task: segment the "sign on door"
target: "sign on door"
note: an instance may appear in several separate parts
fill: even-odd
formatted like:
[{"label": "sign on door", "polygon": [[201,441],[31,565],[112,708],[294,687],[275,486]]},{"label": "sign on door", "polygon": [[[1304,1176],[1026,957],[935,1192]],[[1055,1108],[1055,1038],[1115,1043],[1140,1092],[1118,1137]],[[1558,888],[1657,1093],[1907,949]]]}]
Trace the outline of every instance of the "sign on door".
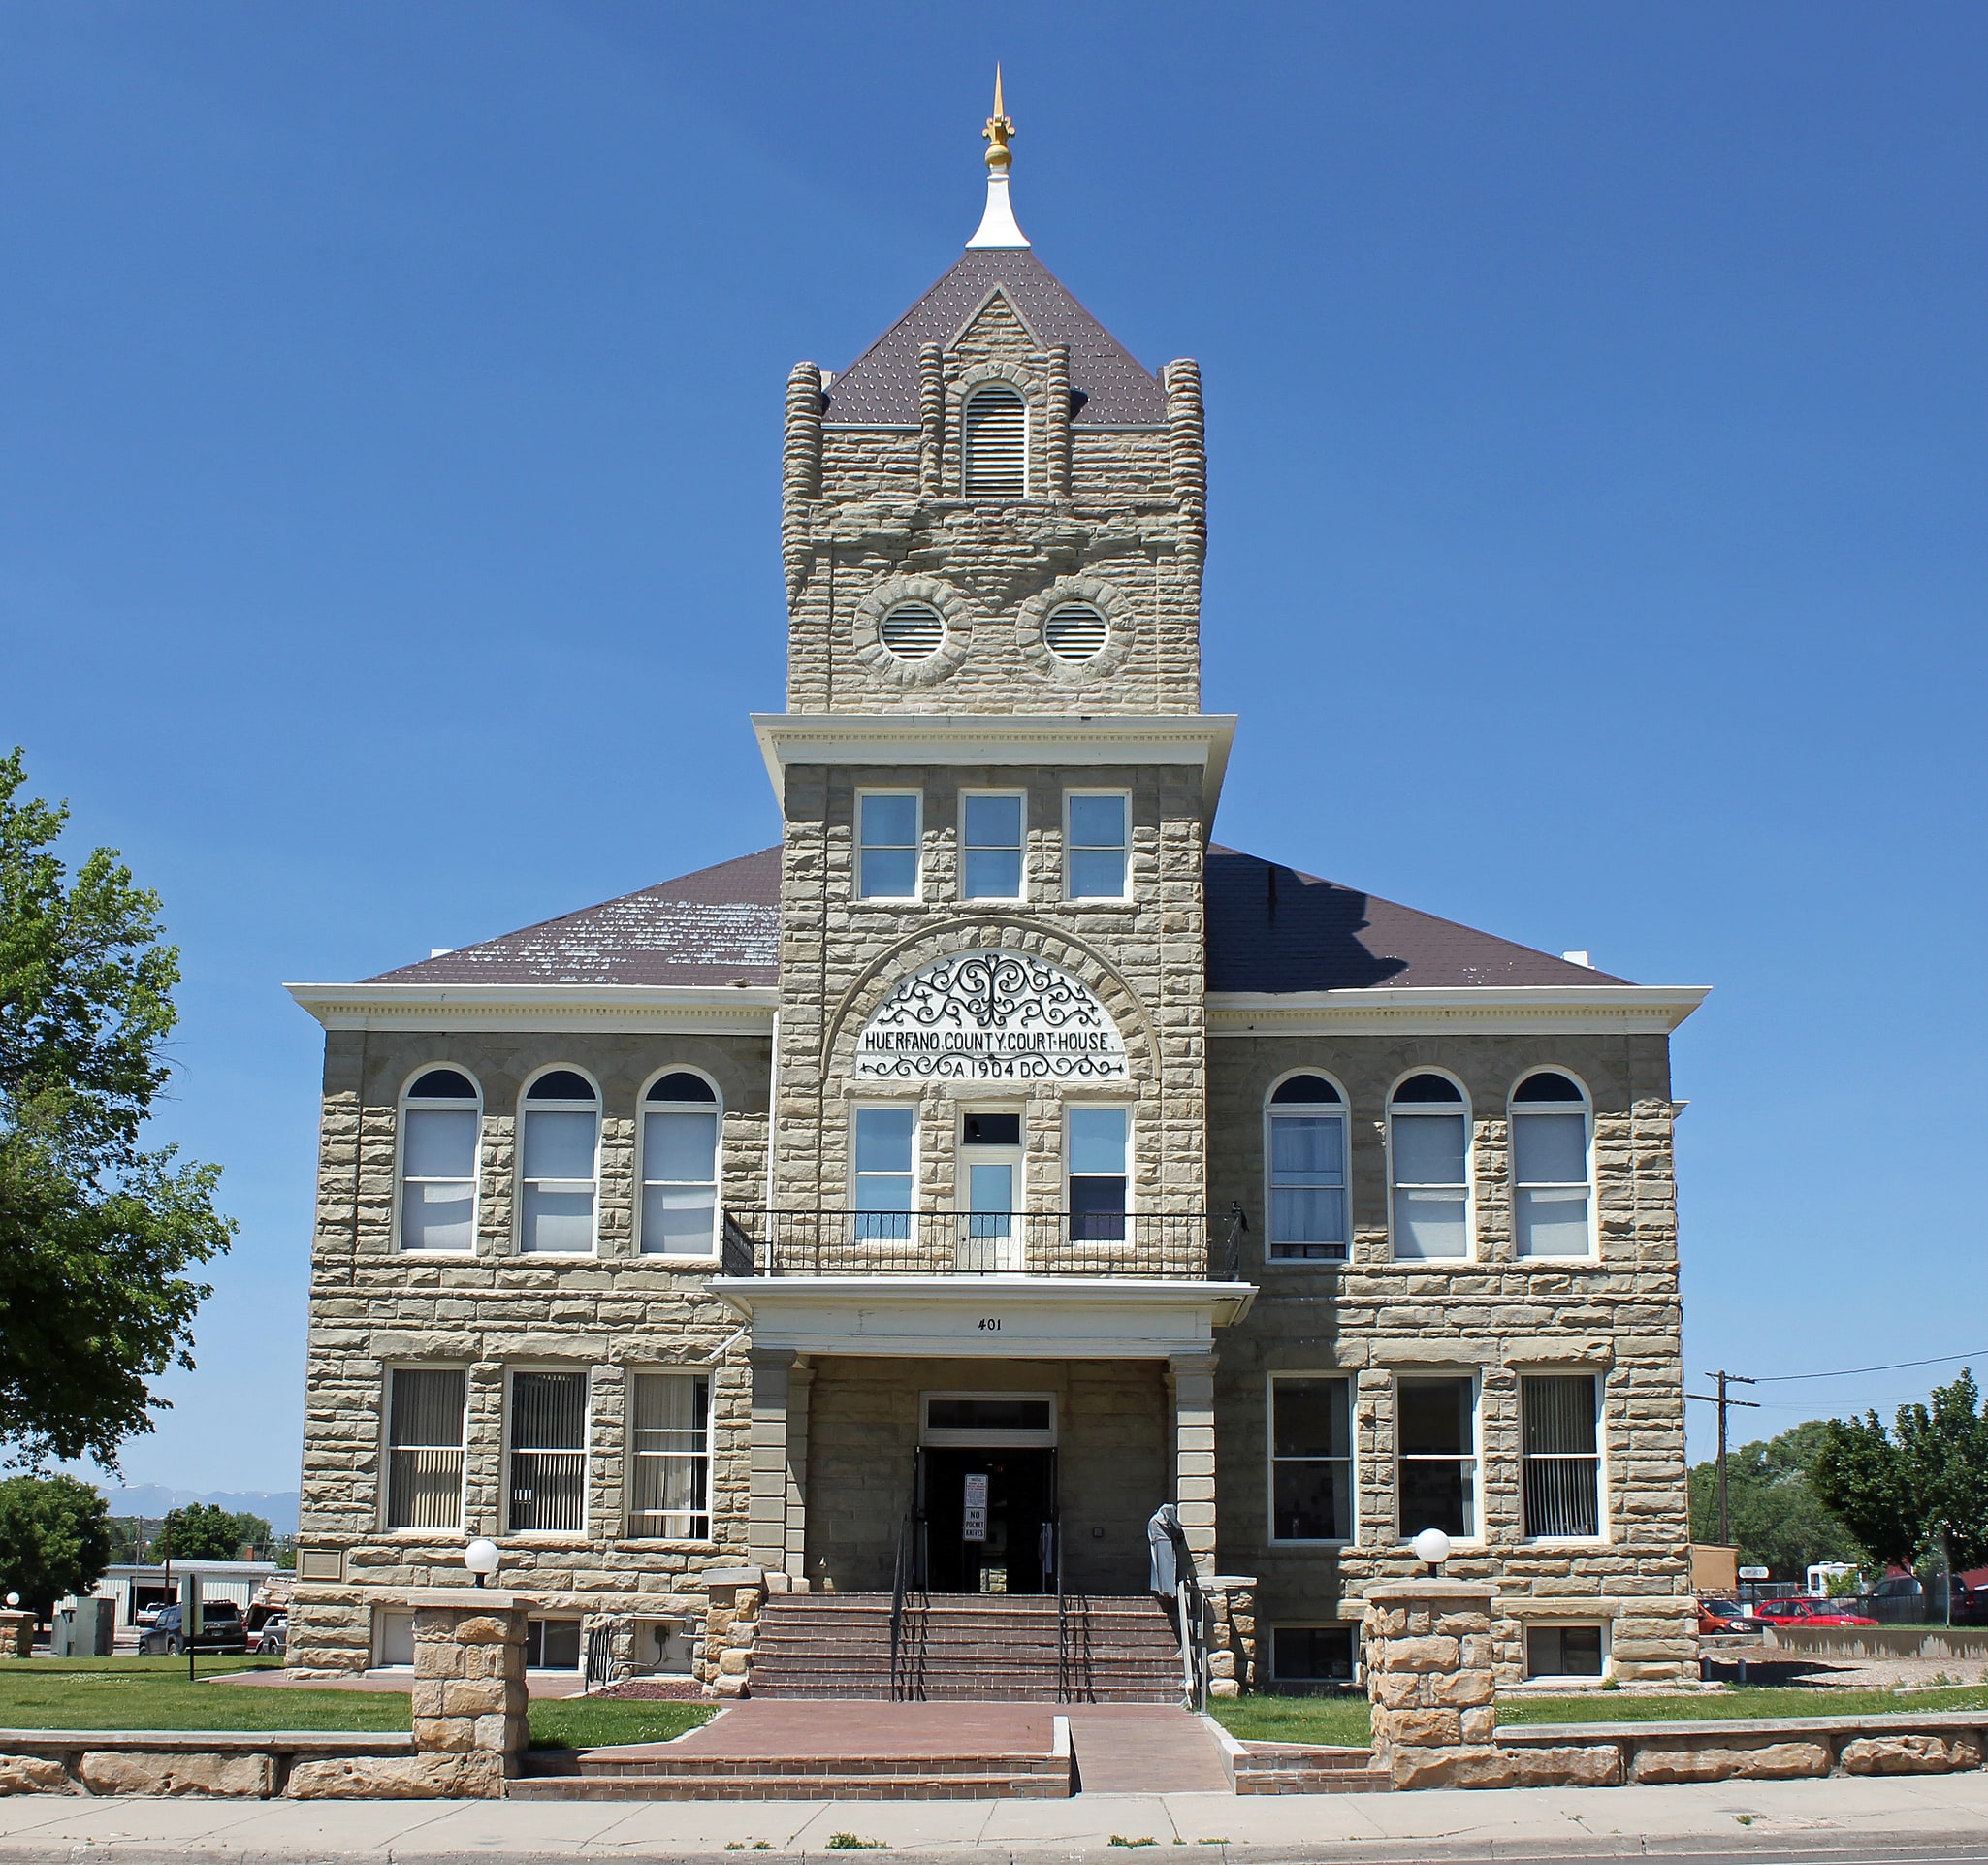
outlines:
[{"label": "sign on door", "polygon": [[987,1518],[988,1477],[985,1473],[974,1473],[964,1476],[963,1512],[963,1539],[973,1542],[985,1542],[987,1538]]}]

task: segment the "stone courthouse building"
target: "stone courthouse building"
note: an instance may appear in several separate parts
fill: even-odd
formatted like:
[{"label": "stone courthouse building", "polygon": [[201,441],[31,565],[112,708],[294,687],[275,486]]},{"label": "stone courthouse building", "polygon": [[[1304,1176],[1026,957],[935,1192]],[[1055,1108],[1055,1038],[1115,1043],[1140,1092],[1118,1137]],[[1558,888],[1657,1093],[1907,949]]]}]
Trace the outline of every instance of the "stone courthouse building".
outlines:
[{"label": "stone courthouse building", "polygon": [[[780,846],[359,982],[291,987],[327,1032],[294,1665],[334,1671],[407,1659],[406,1589],[462,1582],[467,1541],[496,1539],[502,1582],[533,1595],[532,1661],[572,1667],[596,1630],[621,1665],[695,1672],[722,1689],[799,1688],[767,1655],[775,1629],[840,1603],[867,1637],[895,1588],[1034,1625],[1090,1609],[1093,1643],[1163,1624],[1148,1595],[1148,1518],[1170,1502],[1216,1601],[1218,1688],[1353,1680],[1363,1589],[1414,1570],[1413,1535],[1444,1528],[1453,1577],[1495,1582],[1500,1676],[1677,1678],[1692,1666],[1668,1038],[1704,993],[1640,985],[1212,840],[1235,719],[1202,711],[1199,652],[1206,488],[1201,375],[1191,360],[1149,372],[1037,260],[1009,209],[1009,125],[996,102],[985,219],[959,260],[844,371],[798,364],[786,382],[780,541],[789,606],[786,708],[752,719],[783,823]],[[988,1695],[1024,1688],[1027,1668],[982,1670]],[[850,1689],[870,1688],[854,1632],[843,1653]]]}]

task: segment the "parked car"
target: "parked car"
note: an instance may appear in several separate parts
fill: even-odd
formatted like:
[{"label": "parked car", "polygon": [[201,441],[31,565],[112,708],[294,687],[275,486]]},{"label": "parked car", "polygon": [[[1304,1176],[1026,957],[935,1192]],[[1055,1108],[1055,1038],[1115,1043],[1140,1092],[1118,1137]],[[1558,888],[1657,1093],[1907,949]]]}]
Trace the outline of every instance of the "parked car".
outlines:
[{"label": "parked car", "polygon": [[1761,1602],[1753,1610],[1759,1619],[1773,1624],[1801,1624],[1869,1626],[1878,1624],[1878,1621],[1855,1611],[1855,1601],[1796,1597]]},{"label": "parked car", "polygon": [[285,1654],[287,1635],[287,1615],[277,1615],[265,1622],[257,1638],[255,1650],[258,1655],[271,1656],[281,1656]]},{"label": "parked car", "polygon": [[[203,1630],[195,1645],[195,1651],[223,1654],[243,1654],[248,1647],[240,1609],[233,1601],[217,1600],[204,1605]],[[182,1629],[183,1608],[176,1603],[162,1608],[153,1625],[141,1634],[137,1647],[142,1656],[178,1656],[188,1649]]]},{"label": "parked car", "polygon": [[1703,1635],[1750,1632],[1759,1629],[1759,1622],[1751,1617],[1748,1609],[1733,1601],[1722,1599],[1701,1599],[1698,1603],[1698,1630]]}]

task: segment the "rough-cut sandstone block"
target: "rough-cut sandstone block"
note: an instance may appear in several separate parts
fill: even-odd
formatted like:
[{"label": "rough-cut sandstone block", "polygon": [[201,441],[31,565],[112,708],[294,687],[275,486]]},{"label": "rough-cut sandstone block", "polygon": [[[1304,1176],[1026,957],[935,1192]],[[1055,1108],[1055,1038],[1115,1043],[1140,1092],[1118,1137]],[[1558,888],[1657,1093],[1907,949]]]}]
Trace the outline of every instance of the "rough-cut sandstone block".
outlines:
[{"label": "rough-cut sandstone block", "polygon": [[1459,1714],[1452,1710],[1420,1709],[1395,1712],[1384,1719],[1388,1741],[1396,1746],[1417,1747],[1454,1746],[1461,1740]]},{"label": "rough-cut sandstone block", "polygon": [[1617,1785],[1620,1778],[1620,1752],[1613,1743],[1538,1749],[1502,1750],[1486,1745],[1434,1753],[1396,1753],[1391,1766],[1395,1788],[1484,1788],[1566,1785],[1602,1786]]},{"label": "rough-cut sandstone block", "polygon": [[748,1650],[739,1648],[728,1648],[720,1654],[719,1666],[721,1673],[729,1676],[743,1676],[750,1670],[751,1655]]},{"label": "rough-cut sandstone block", "polygon": [[1241,1693],[1241,1685],[1234,1677],[1220,1677],[1210,1681],[1209,1693],[1212,1697],[1224,1698],[1239,1697]]},{"label": "rough-cut sandstone block", "polygon": [[1948,1772],[1979,1768],[1983,1762],[1979,1741],[1969,1735],[1908,1734],[1851,1740],[1841,1752],[1841,1760],[1845,1772],[1855,1775],[1877,1775]]},{"label": "rough-cut sandstone block", "polygon": [[1431,1680],[1431,1699],[1438,1706],[1464,1708],[1492,1702],[1494,1689],[1491,1672],[1481,1670],[1464,1670],[1446,1676],[1440,1674]]},{"label": "rough-cut sandstone block", "polygon": [[352,1757],[297,1763],[292,1767],[285,1789],[286,1797],[304,1799],[332,1798],[389,1799],[500,1797],[504,1776],[500,1757],[490,1754],[426,1754],[393,1757]]},{"label": "rough-cut sandstone block", "polygon": [[272,1757],[262,1754],[233,1755],[197,1753],[181,1754],[150,1752],[90,1752],[83,1754],[78,1775],[84,1788],[92,1794],[111,1795],[267,1797],[273,1789],[274,1770]]},{"label": "rough-cut sandstone block", "polygon": [[484,1645],[522,1642],[522,1631],[514,1637],[511,1621],[507,1618],[485,1616],[465,1617],[454,1622],[453,1638],[464,1645]]},{"label": "rough-cut sandstone block", "polygon": [[1459,1718],[1463,1741],[1467,1743],[1489,1743],[1494,1739],[1497,1718],[1495,1707],[1489,1705],[1482,1707],[1463,1709]]},{"label": "rough-cut sandstone block", "polygon": [[1390,1672],[1449,1673],[1459,1669],[1459,1644],[1456,1638],[1434,1636],[1405,1637],[1390,1642],[1381,1653],[1384,1668]]},{"label": "rough-cut sandstone block", "polygon": [[8,1754],[0,1756],[0,1795],[77,1791],[61,1762],[48,1757]]},{"label": "rough-cut sandstone block", "polygon": [[1425,1674],[1398,1673],[1374,1676],[1369,1681],[1369,1695],[1372,1706],[1377,1709],[1396,1710],[1411,1707],[1423,1699],[1425,1688]]},{"label": "rough-cut sandstone block", "polygon": [[1631,1783],[1658,1785],[1747,1779],[1788,1779],[1821,1777],[1830,1772],[1830,1752],[1827,1743],[1796,1741],[1765,1744],[1755,1747],[1710,1747],[1663,1743],[1638,1749],[1630,1774]]}]

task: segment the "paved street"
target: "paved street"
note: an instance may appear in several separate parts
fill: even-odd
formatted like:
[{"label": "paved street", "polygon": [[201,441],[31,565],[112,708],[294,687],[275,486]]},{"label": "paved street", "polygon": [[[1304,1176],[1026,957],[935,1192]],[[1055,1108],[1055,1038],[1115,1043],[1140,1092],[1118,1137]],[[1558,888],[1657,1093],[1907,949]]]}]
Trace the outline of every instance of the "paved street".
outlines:
[{"label": "paved street", "polygon": [[1501,1861],[1555,1857],[1690,1856],[1702,1865],[1720,1859],[1988,1861],[1988,1774],[1665,1787],[1242,1798],[1212,1794],[1082,1795],[1067,1801],[765,1803],[248,1803],[19,1797],[0,1802],[0,1862],[93,1857],[133,1864],[201,1858],[269,1865],[362,1858],[412,1865],[613,1858],[728,1861],[739,1849],[817,1855],[843,1832],[895,1850],[1041,1865],[1125,1855],[1112,1839],[1190,1846],[1252,1860]]}]

